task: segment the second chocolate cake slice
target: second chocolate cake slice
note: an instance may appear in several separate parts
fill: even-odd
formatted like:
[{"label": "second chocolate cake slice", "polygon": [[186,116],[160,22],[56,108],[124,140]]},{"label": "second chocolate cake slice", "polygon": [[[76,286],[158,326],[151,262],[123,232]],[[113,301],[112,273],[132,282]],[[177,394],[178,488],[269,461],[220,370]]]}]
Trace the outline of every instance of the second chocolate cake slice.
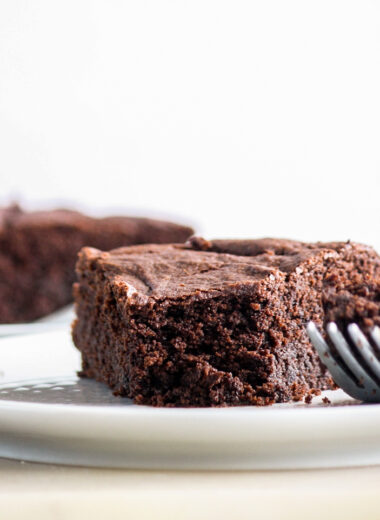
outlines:
[{"label": "second chocolate cake slice", "polygon": [[138,403],[166,406],[207,406],[263,404],[299,399],[312,389],[325,389],[332,386],[332,381],[320,363],[306,335],[305,326],[310,319],[321,325],[325,316],[325,305],[344,291],[349,291],[353,275],[357,285],[364,285],[380,274],[380,259],[371,248],[351,243],[309,244],[285,240],[219,241],[210,242],[195,238],[186,245],[146,245],[119,249],[106,253],[90,248],[82,249],[77,266],[78,282],[75,287],[77,319],[73,327],[74,342],[82,353],[83,375],[107,383],[116,394],[131,397]]},{"label": "second chocolate cake slice", "polygon": [[185,241],[194,231],[190,228],[169,222],[142,218],[124,217],[92,218],[76,211],[62,210],[27,212],[16,205],[0,209],[0,323],[12,323],[31,321],[54,312],[72,301],[72,285],[75,279],[74,270],[78,252],[85,245],[107,250],[122,246],[147,243],[168,243]]}]

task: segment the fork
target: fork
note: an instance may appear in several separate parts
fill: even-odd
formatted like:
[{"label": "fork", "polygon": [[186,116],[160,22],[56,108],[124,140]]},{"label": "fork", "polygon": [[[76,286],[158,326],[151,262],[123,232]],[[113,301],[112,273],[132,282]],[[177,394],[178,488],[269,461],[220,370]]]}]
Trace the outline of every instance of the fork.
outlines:
[{"label": "fork", "polygon": [[[380,328],[376,327],[371,330],[367,337],[355,323],[351,323],[347,328],[348,337],[352,346],[334,322],[328,323],[326,329],[327,335],[337,352],[333,351],[322,336],[313,322],[309,322],[307,329],[308,334],[322,362],[328,369],[335,383],[351,396],[356,399],[368,402],[380,402],[380,362],[375,351],[376,347],[380,353]],[[358,357],[354,356],[353,349],[359,353]]]}]

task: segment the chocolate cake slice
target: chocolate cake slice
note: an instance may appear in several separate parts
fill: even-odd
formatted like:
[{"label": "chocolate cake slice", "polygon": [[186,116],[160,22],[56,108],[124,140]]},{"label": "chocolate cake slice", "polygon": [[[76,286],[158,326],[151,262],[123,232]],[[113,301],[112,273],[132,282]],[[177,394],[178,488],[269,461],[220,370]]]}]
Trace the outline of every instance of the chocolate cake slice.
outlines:
[{"label": "chocolate cake slice", "polygon": [[301,398],[313,389],[329,389],[333,383],[308,340],[305,327],[310,320],[322,324],[337,298],[370,285],[380,274],[380,258],[370,247],[349,243],[319,243],[309,244],[286,240],[212,241],[194,238],[185,245],[146,245],[119,249],[106,253],[88,247],[81,251],[77,265],[78,283],[74,286],[77,318],[73,326],[74,343],[82,353],[82,375],[96,379],[109,385],[115,394],[130,397],[137,403],[165,406],[187,406],[264,405]]},{"label": "chocolate cake slice", "polygon": [[75,278],[75,265],[78,251],[86,245],[106,250],[125,245],[148,243],[184,242],[192,233],[192,229],[172,223],[142,218],[114,217],[99,219],[89,217],[77,212],[66,210],[24,212],[17,206],[0,209],[0,323],[13,323],[33,320],[56,310],[72,301],[72,284]]}]

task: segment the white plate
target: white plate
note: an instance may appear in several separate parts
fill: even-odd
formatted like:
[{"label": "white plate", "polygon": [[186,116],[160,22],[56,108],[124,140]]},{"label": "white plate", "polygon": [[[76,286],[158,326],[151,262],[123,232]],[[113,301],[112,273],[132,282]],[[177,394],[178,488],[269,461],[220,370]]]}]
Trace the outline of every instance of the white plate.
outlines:
[{"label": "white plate", "polygon": [[66,327],[74,320],[74,310],[73,305],[69,305],[33,322],[26,323],[4,324],[0,324],[0,337],[15,336],[27,334],[31,334],[50,331]]},{"label": "white plate", "polygon": [[[205,409],[163,409],[133,405],[130,400],[114,397],[106,387],[91,380],[78,380],[76,373],[80,366],[80,356],[73,346],[68,332],[61,330],[42,334],[2,339],[0,345],[0,456],[33,461],[81,465],[137,468],[184,469],[250,469],[301,468],[380,464],[380,405],[362,405],[353,400],[341,391],[325,393],[310,405],[299,403],[276,405],[271,407],[252,407]],[[327,406],[320,400],[326,395],[333,403]]]}]

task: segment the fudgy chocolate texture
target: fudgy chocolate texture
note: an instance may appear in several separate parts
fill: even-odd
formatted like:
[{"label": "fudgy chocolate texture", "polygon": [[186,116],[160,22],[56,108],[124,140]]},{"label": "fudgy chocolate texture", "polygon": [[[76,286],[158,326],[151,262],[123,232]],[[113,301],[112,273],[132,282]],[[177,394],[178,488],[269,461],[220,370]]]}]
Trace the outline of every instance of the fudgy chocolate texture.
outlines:
[{"label": "fudgy chocolate texture", "polygon": [[[361,245],[344,243],[346,253],[339,263],[325,275],[322,298],[325,325],[330,321],[334,321],[344,330],[348,324],[353,322],[357,323],[366,330],[376,325],[380,327],[380,257],[369,247]],[[303,243],[294,241],[273,239],[249,240],[218,240],[210,242],[198,237],[192,237],[189,242],[195,249],[207,251],[224,252],[234,254],[250,256],[266,253],[293,257],[297,261],[297,255],[304,249],[304,254],[309,255],[308,251],[324,248],[341,251],[343,243]],[[347,254],[352,248],[352,254]]]},{"label": "fudgy chocolate texture", "polygon": [[[325,322],[335,321],[341,330],[346,330],[347,325],[351,323],[357,323],[367,333],[373,326],[380,326],[380,276],[379,257],[376,257],[371,265],[363,265],[364,268],[358,269],[354,269],[348,264],[345,269],[334,271],[326,281],[326,285],[324,296]],[[349,278],[349,285],[344,281]]]},{"label": "fudgy chocolate texture", "polygon": [[72,284],[75,278],[75,265],[78,251],[86,245],[106,250],[125,245],[148,243],[184,242],[192,233],[192,229],[171,223],[141,218],[115,217],[100,219],[91,218],[80,213],[67,210],[24,212],[17,206],[0,209],[0,323],[10,323],[34,320],[56,310],[72,301]]},{"label": "fudgy chocolate texture", "polygon": [[321,365],[305,331],[305,326],[311,319],[319,325],[332,313],[337,300],[344,294],[351,294],[354,279],[355,292],[361,286],[365,287],[380,274],[379,257],[370,247],[350,243],[308,244],[285,240],[268,239],[245,241],[209,241],[193,237],[186,245],[148,245],[117,249],[108,253],[89,248],[81,250],[77,266],[78,282],[74,288],[77,318],[73,326],[74,342],[82,354],[83,375],[107,383],[116,394],[132,398],[138,403],[160,406],[194,406],[261,405],[303,398],[310,390],[332,388],[332,380]]}]

